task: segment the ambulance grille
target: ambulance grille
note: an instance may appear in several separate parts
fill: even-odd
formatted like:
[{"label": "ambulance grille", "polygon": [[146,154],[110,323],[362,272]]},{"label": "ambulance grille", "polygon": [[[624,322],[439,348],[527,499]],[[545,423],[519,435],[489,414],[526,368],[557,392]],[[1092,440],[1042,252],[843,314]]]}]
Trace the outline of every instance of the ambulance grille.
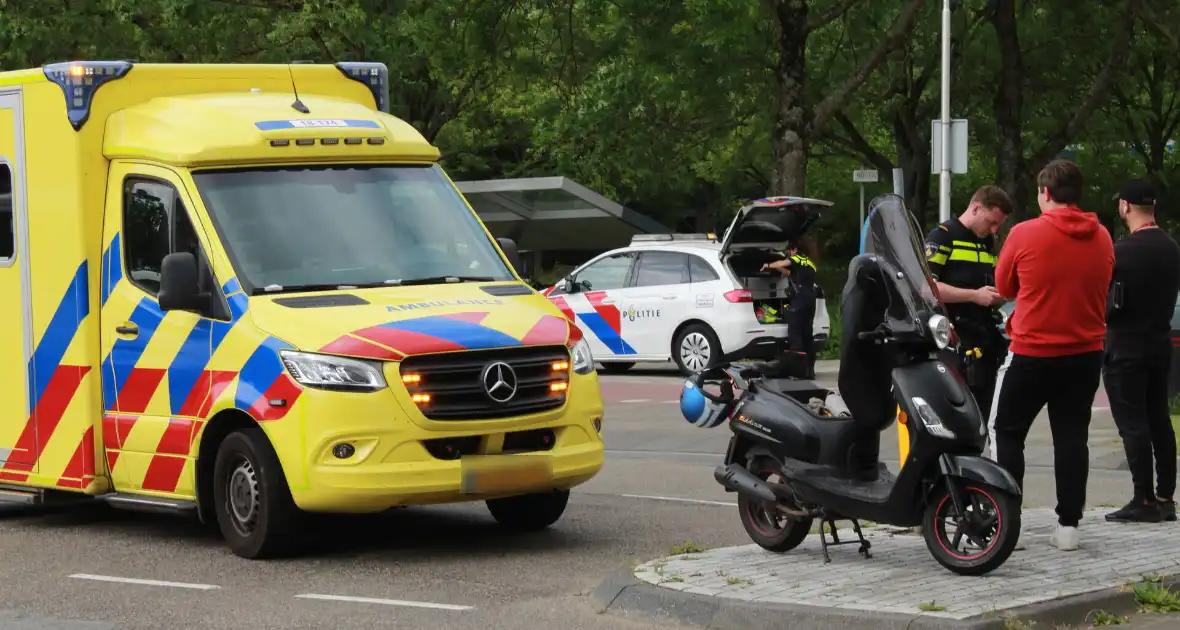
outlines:
[{"label": "ambulance grille", "polygon": [[[552,410],[565,404],[569,377],[570,352],[563,346],[538,346],[437,354],[411,357],[402,361],[400,370],[409,393],[419,397],[428,396],[430,400],[417,403],[425,418],[435,420],[482,420],[514,417]],[[511,368],[503,371],[504,378],[498,378],[499,371],[488,376],[492,383],[503,379],[509,386],[515,377],[515,392],[509,397],[504,385],[490,394],[484,382],[489,370]]]}]

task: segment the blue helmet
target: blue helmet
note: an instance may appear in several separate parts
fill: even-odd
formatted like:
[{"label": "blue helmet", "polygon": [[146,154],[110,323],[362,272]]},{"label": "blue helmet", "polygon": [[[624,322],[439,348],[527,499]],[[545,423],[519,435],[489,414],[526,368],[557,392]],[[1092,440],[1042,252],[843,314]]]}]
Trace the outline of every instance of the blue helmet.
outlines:
[{"label": "blue helmet", "polygon": [[687,421],[695,426],[703,428],[715,428],[727,420],[732,407],[732,403],[722,403],[709,400],[700,389],[690,380],[685,382],[680,395],[680,409],[683,416]]}]

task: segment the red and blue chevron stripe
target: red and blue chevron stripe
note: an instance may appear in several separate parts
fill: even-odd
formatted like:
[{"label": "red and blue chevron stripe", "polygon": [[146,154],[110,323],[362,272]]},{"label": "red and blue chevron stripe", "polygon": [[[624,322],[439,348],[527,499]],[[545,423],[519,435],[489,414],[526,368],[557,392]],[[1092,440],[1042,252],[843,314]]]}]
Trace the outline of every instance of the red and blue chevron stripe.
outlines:
[{"label": "red and blue chevron stripe", "polygon": [[52,436],[85,377],[90,370],[90,366],[62,365],[63,357],[89,313],[89,282],[87,261],[82,261],[57,306],[45,332],[37,344],[27,366],[29,417],[8,459],[0,468],[0,479],[12,481],[25,481]]},{"label": "red and blue chevron stripe", "polygon": [[[284,349],[294,349],[293,346],[274,337],[267,337],[248,359],[239,374],[239,381],[235,396],[235,407],[248,413],[258,421],[271,421],[283,418],[301,395],[302,389],[289,375],[278,352]],[[270,400],[284,400],[284,404],[280,406],[271,406]]]},{"label": "red and blue chevron stripe", "polygon": [[490,313],[484,312],[462,312],[402,320],[357,330],[342,336],[321,348],[322,352],[387,360],[400,360],[408,356],[446,352],[523,346],[564,344],[570,335],[570,324],[563,318],[545,314],[521,339],[481,324]]},{"label": "red and blue chevron stripe", "polygon": [[604,291],[584,293],[594,312],[590,313],[575,312],[562,295],[550,299],[559,307],[572,322],[580,319],[601,342],[615,355],[637,354],[636,350],[628,344],[622,337],[621,324],[622,319],[620,310],[616,305],[602,304],[607,295]]}]

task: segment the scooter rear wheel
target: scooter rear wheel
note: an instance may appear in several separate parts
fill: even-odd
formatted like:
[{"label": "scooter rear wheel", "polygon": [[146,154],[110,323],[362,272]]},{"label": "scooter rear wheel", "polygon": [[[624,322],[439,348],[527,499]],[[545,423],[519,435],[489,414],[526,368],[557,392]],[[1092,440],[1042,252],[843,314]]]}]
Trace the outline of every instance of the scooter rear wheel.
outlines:
[{"label": "scooter rear wheel", "polygon": [[[771,506],[739,496],[738,501],[739,516],[743,526],[752,540],[761,547],[769,551],[780,553],[792,550],[800,544],[810,532],[813,521],[811,517],[803,518],[791,517],[776,510]],[[762,458],[754,461],[748,470],[760,479],[780,482],[781,474],[772,460]]]},{"label": "scooter rear wheel", "polygon": [[975,485],[960,484],[958,488],[965,514],[959,514],[949,490],[944,485],[931,498],[924,516],[922,533],[928,548],[937,561],[952,572],[961,575],[979,576],[993,571],[1006,561],[1016,547],[1021,532],[1021,505],[1018,498],[1004,491],[983,484]]}]

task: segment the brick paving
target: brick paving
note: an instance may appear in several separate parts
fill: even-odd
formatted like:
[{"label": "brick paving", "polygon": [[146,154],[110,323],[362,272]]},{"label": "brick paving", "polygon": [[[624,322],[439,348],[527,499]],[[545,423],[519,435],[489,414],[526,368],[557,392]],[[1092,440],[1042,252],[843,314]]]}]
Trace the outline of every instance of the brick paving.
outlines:
[{"label": "brick paving", "polygon": [[[866,530],[866,538],[873,542],[873,558],[866,560],[857,553],[857,544],[830,548],[832,564],[824,565],[818,536],[809,536],[798,548],[784,554],[772,554],[752,544],[669,557],[646,563],[636,568],[636,578],[664,588],[755,603],[806,605],[841,609],[928,615],[954,619],[965,619],[1014,608],[1120,586],[1140,580],[1145,575],[1180,575],[1180,523],[1142,524],[1110,524],[1102,519],[1109,509],[1089,510],[1081,524],[1081,549],[1062,553],[1047,542],[1057,520],[1051,509],[1030,509],[1023,512],[1024,539],[1028,549],[1015,552],[1003,566],[984,577],[959,577],[940,566],[927,549],[922,538],[884,527]],[[840,531],[841,541],[856,538],[850,529]]]}]

